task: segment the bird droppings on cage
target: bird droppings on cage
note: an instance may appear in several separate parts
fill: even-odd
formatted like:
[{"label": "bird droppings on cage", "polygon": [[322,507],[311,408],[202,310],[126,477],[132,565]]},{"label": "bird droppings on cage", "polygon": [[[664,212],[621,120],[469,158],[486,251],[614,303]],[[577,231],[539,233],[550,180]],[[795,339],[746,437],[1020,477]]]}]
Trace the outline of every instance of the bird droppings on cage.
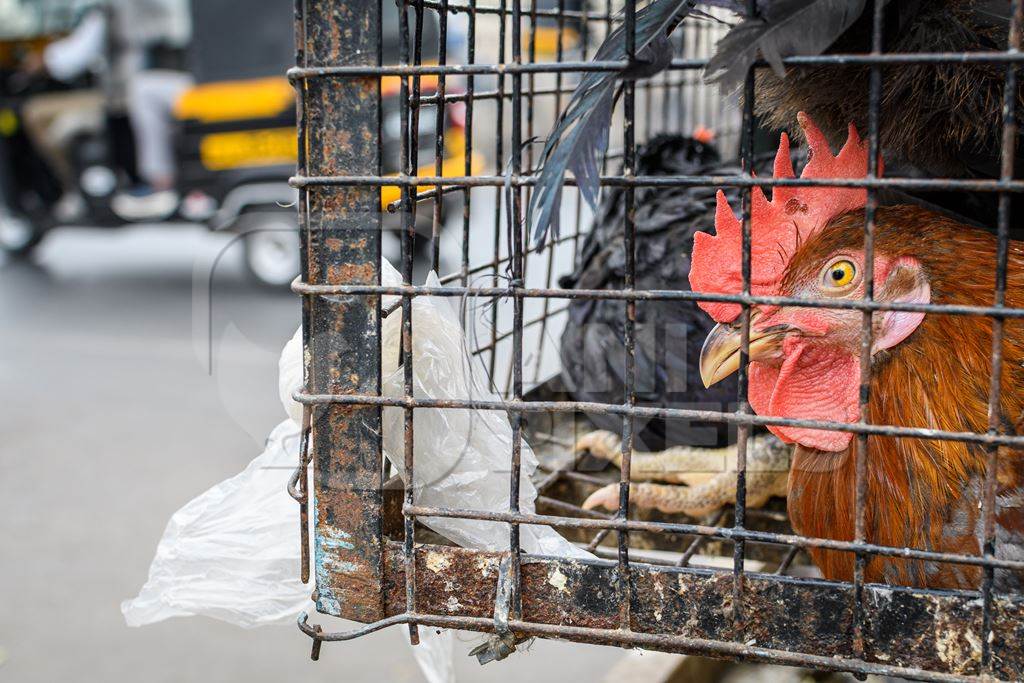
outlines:
[{"label": "bird droppings on cage", "polygon": [[[850,649],[853,587],[750,575],[751,599],[763,603],[765,609],[749,615],[741,644],[716,650],[710,640],[735,641],[737,632],[727,609],[731,600],[731,576],[709,570],[636,573],[633,632],[624,637],[636,645],[669,651],[683,649],[722,655],[745,653],[759,660],[800,665],[800,658],[780,651],[812,642],[815,654],[802,662],[826,669],[836,669],[836,661],[827,666],[822,660]],[[968,671],[977,660],[973,627],[980,626],[980,614],[971,596],[957,597],[909,589],[868,586],[865,599],[872,613],[866,634],[869,651],[883,662],[874,672],[892,674],[898,667],[917,662],[924,668]],[[602,631],[615,628],[614,564],[577,561],[557,561],[557,572],[565,578],[552,582],[554,571],[546,562],[523,563],[523,591],[535,597],[525,602],[522,622],[509,621],[510,628],[524,635],[553,635],[555,625],[569,627],[567,632],[590,642],[609,642],[612,636]],[[491,630],[501,554],[446,547],[417,550],[418,580],[422,580],[420,616],[427,625]],[[387,549],[388,615],[404,615],[401,587],[405,582],[401,543],[391,542]],[[1001,598],[996,605],[997,618],[1012,625],[1010,636],[1020,635],[1021,607]],[[426,571],[426,554],[446,556],[446,572],[442,575]],[[999,653],[1009,659],[1019,656],[1020,641],[1003,643]],[[687,637],[665,632],[666,624],[679,625],[686,629]],[[453,610],[451,597],[457,598],[460,608]]]},{"label": "bird droppings on cage", "polygon": [[[344,0],[362,20],[345,40],[329,40],[337,0],[298,0],[298,34],[303,49],[291,75],[300,92],[300,138],[312,155],[319,126],[373,141],[381,124],[372,106],[337,107],[338,93],[355,81],[370,91],[382,76],[401,83],[399,176],[381,175],[379,158],[340,164],[301,156],[296,179],[304,212],[304,278],[293,287],[307,301],[310,329],[333,329],[354,315],[352,329],[327,346],[332,359],[314,359],[312,384],[300,396],[314,412],[341,420],[390,410],[403,416],[399,429],[366,430],[355,441],[317,443],[326,425],[313,420],[314,502],[321,489],[371,507],[368,518],[346,516],[329,524],[359,530],[348,553],[374,567],[356,578],[341,571],[323,578],[351,601],[320,602],[321,612],[351,616],[354,606],[374,606],[359,619],[368,625],[350,633],[321,633],[303,617],[299,627],[319,644],[398,624],[496,633],[480,653],[486,660],[508,655],[524,637],[548,637],[916,680],[1019,679],[1024,671],[1024,600],[1007,578],[1024,571],[1014,517],[1018,499],[1014,460],[1024,446],[1013,383],[1020,384],[1018,249],[1009,239],[1023,182],[1016,177],[1021,2],[593,2],[402,0],[399,65],[382,62],[377,4]],[[420,451],[420,417],[445,411],[498,413],[512,435],[502,454],[508,504],[475,507],[421,500],[413,466],[446,456]],[[416,387],[414,304],[424,297],[458,298],[473,361],[485,368],[495,396],[426,395]],[[927,125],[971,171],[953,178],[932,162],[936,157],[894,133],[905,123],[893,107],[911,73],[985,72],[985,116],[993,122],[968,160],[972,125],[952,130],[977,100],[936,108]],[[873,384],[873,361],[898,357],[943,320],[971,337],[943,336],[943,357],[901,382],[912,390],[928,370],[968,358],[968,372],[958,375],[970,395],[966,421],[932,406],[877,412],[887,393]],[[819,395],[815,410],[766,389],[766,355],[794,342],[764,337],[766,315],[799,307],[802,321],[843,318],[844,362],[800,379],[804,392]],[[358,212],[325,213],[343,191],[351,209],[366,206],[362,227],[378,224],[380,187],[400,187],[402,285],[383,286],[374,271],[358,271],[377,244],[338,228],[355,227]],[[379,295],[396,296],[381,315],[401,311],[400,395],[381,391],[379,368],[360,363],[359,386],[322,386],[348,352],[373,344]],[[896,496],[878,492],[880,443],[927,443],[921,452],[946,467],[948,454],[970,453],[968,486],[955,476],[935,476],[936,490],[903,475]],[[417,170],[424,107],[466,106],[465,166],[461,176],[444,169],[437,151],[433,177]],[[910,248],[952,248],[943,269],[970,263],[968,248],[983,243],[989,259],[959,280],[971,286],[964,300],[944,298],[948,287],[923,251],[893,260],[893,224],[911,215],[929,216]],[[807,467],[773,467],[763,478],[760,449],[786,440],[847,453],[833,488],[799,486]],[[422,60],[425,15],[437,19],[443,35],[457,12],[468,16],[466,64],[441,51],[438,65]],[[422,523],[434,519],[507,525],[507,542],[497,551],[464,547]],[[841,286],[866,283],[855,297],[805,299],[797,272],[777,286],[794,252]],[[455,266],[435,283],[413,286],[416,213],[435,210],[432,267]],[[766,174],[779,139],[763,122],[789,128],[799,109],[821,118],[822,138],[783,152],[774,165],[787,173]],[[769,196],[797,218],[820,214],[821,224],[766,247],[760,222]],[[524,536],[543,524],[591,555],[574,559],[524,551]],[[462,195],[461,244],[453,235],[450,255],[439,239],[438,203],[443,195]],[[860,136],[857,167],[822,170],[852,120]],[[562,113],[574,94],[606,93],[589,113],[601,125],[590,132]],[[404,467],[392,480],[380,476],[382,441],[392,432],[404,443]],[[833,263],[812,253],[824,232],[855,253]],[[556,25],[553,62],[538,61],[537,27]],[[700,81],[701,71],[743,83],[737,97]],[[714,254],[702,233],[727,224],[728,253]],[[469,162],[472,153],[494,145],[485,176]],[[853,75],[815,89],[813,81],[838,69]],[[952,31],[946,43],[941,22],[979,28],[970,36]],[[517,493],[533,484],[537,510],[523,506]],[[539,155],[531,141],[539,130],[553,129]],[[821,210],[814,197],[854,197]],[[709,261],[730,272],[702,279]],[[323,250],[321,229],[344,244]],[[966,490],[962,511],[943,505]],[[439,80],[436,96],[421,91],[428,78]],[[726,448],[695,458],[687,448]],[[579,29],[573,41],[564,41],[568,23]],[[942,102],[941,88],[931,88],[927,100]],[[827,378],[843,369],[842,388]]]}]

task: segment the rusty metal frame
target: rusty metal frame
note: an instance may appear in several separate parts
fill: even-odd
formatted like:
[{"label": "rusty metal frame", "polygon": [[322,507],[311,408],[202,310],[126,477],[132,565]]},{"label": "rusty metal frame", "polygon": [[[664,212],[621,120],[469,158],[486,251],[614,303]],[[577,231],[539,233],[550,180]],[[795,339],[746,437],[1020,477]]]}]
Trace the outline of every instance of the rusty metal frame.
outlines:
[{"label": "rusty metal frame", "polygon": [[[317,609],[363,622],[384,617],[380,407],[324,403],[307,408],[310,431],[305,442],[312,445],[315,542],[314,546]],[[380,188],[334,186],[305,189],[300,196],[304,276],[311,282],[380,285]],[[379,174],[380,80],[364,76],[344,81],[309,80],[299,90],[301,166],[313,173],[340,175],[352,172]],[[379,312],[379,295],[337,301],[314,296],[306,300],[304,312],[305,385],[329,396],[380,392]],[[374,2],[314,2],[297,4],[301,62],[310,67],[342,64],[375,66],[380,64],[380,3]]]},{"label": "rusty metal frame", "polygon": [[[1024,597],[994,593],[995,569],[1024,570],[1024,562],[994,556],[995,463],[999,446],[1024,447],[1024,436],[1001,434],[997,418],[1003,320],[1024,318],[1024,310],[1005,308],[1010,194],[1024,192],[1024,181],[1012,178],[1016,130],[1015,98],[1008,94],[1004,107],[1001,177],[997,180],[879,178],[877,166],[881,66],[914,63],[984,62],[1004,65],[1010,94],[1021,62],[1021,0],[1015,0],[1009,47],[1004,53],[884,54],[882,2],[874,2],[872,50],[867,54],[788,58],[786,65],[859,64],[871,66],[867,137],[871,146],[869,178],[854,180],[777,180],[751,176],[636,176],[634,163],[637,92],[682,89],[671,75],[696,73],[706,62],[676,58],[660,83],[625,83],[621,175],[602,174],[601,184],[625,188],[627,286],[621,291],[553,289],[525,287],[523,234],[515,229],[505,258],[498,249],[503,220],[496,212],[494,260],[478,267],[469,265],[469,188],[492,187],[516,226],[521,224],[523,197],[535,181],[523,159],[524,126],[532,131],[534,97],[564,95],[563,74],[621,70],[633,59],[603,63],[565,60],[560,43],[566,19],[582,20],[585,53],[590,22],[608,27],[622,19],[631,38],[637,0],[626,0],[621,18],[605,3],[604,12],[539,9],[527,0],[501,0],[482,8],[473,0],[399,0],[402,47],[401,65],[381,65],[381,0],[296,0],[296,66],[289,74],[298,91],[299,165],[291,184],[298,189],[304,272],[293,288],[303,299],[306,389],[294,397],[305,406],[303,453],[289,488],[302,507],[303,579],[308,579],[306,517],[311,493],[314,512],[313,549],[318,611],[368,624],[352,632],[327,633],[300,617],[299,628],[312,638],[314,660],[323,642],[348,640],[387,626],[406,625],[415,644],[418,624],[495,633],[485,657],[502,657],[521,637],[536,636],[934,681],[1018,679],[1024,669]],[[994,324],[989,430],[979,435],[866,423],[867,375],[862,376],[861,421],[850,424],[756,416],[746,403],[741,362],[739,406],[735,413],[638,407],[629,382],[620,404],[527,399],[522,388],[523,329],[566,309],[547,307],[551,299],[623,299],[628,369],[631,365],[637,300],[726,301],[741,304],[745,322],[751,305],[767,303],[862,310],[862,354],[869,354],[873,311],[900,310],[992,317]],[[980,307],[882,303],[871,299],[842,303],[750,295],[749,188],[768,185],[815,185],[867,187],[865,253],[871,263],[877,189],[969,189],[999,194],[998,257],[993,306]],[[744,494],[746,440],[751,426],[800,426],[852,432],[861,442],[856,487],[862,502],[868,434],[984,443],[989,455],[984,514],[987,543],[981,556],[882,546],[865,541],[863,504],[858,505],[855,538],[846,542],[749,529]],[[381,411],[390,405],[405,412],[405,469],[414,478],[413,415],[419,409],[467,408],[506,411],[514,428],[508,512],[437,508],[418,505],[408,485],[401,508],[405,540],[388,540],[384,532]],[[635,239],[633,192],[638,186],[734,186],[743,189],[743,292],[734,296],[637,290],[633,286]],[[734,424],[738,429],[738,498],[732,525],[649,522],[628,519],[632,422],[639,417],[676,417]],[[579,411],[622,417],[622,461],[618,512],[608,517],[525,514],[518,509],[523,415]],[[507,340],[514,354],[507,401],[415,399],[412,389],[412,299],[423,295],[508,298],[513,310],[513,328],[502,336],[493,324],[488,350],[492,373],[497,342]],[[439,155],[434,176],[416,176],[420,108],[434,105],[441,137],[445,105],[464,101],[471,141],[473,102],[496,101],[499,131],[509,118],[512,132],[507,147],[500,134],[494,150],[506,175],[475,176],[467,159],[465,175],[442,177]],[[437,197],[460,190],[464,196],[462,268],[435,287],[411,285],[417,203],[434,200],[434,237],[440,220]],[[499,17],[499,63],[457,65],[420,63],[423,11],[437,11],[444,37],[449,12],[468,12],[472,47],[478,14]],[[977,591],[934,591],[864,584],[863,563],[875,554],[982,566],[985,579]],[[745,570],[746,543],[787,547],[786,563],[802,548],[826,548],[853,553],[857,560],[850,584]],[[734,544],[732,570],[656,565],[630,559],[630,532],[693,536],[687,559],[703,539],[723,539]],[[518,527],[526,522],[618,535],[613,559],[588,562],[530,556],[519,550]],[[491,520],[509,524],[511,553],[494,553],[415,542],[417,516]],[[402,172],[394,178],[380,175],[380,77],[401,77]],[[380,186],[400,186],[402,198],[387,208],[403,218],[403,286],[380,287]],[[380,394],[379,321],[400,309],[403,323],[404,396],[388,399]],[[555,63],[534,63],[533,33],[524,48],[523,23],[536,28],[538,16],[558,19],[559,49]],[[753,67],[746,78],[740,156],[751,169]],[[545,315],[524,321],[523,302],[543,298]],[[497,76],[497,89],[474,92],[474,76]],[[445,77],[467,77],[466,93],[445,92]],[[440,77],[436,94],[422,95],[420,81],[426,74]],[[535,89],[533,76],[556,73],[555,89]],[[492,272],[488,288],[470,285],[470,274]],[[383,295],[400,296],[400,306],[381,311]],[[499,267],[509,268],[508,283],[499,287]],[[313,461],[313,491],[306,477]]]}]

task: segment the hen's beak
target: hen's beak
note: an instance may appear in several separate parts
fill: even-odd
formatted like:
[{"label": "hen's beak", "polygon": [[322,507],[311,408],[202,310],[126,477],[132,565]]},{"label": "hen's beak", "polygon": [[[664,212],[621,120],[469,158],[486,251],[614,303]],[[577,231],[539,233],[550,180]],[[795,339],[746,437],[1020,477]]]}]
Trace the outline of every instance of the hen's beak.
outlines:
[{"label": "hen's beak", "polygon": [[[700,374],[705,387],[709,387],[737,371],[740,365],[741,327],[738,321],[732,324],[718,324],[708,335],[703,345],[700,358]],[[753,324],[756,318],[756,311],[750,318],[749,361],[776,359],[782,356],[782,341],[788,333],[796,329],[789,325],[776,325],[760,331],[753,328]]]}]

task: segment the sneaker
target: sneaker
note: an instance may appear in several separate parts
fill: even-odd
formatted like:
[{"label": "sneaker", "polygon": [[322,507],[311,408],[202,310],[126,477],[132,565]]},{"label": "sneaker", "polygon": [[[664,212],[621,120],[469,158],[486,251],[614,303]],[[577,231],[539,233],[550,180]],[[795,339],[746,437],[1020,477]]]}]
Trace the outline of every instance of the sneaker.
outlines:
[{"label": "sneaker", "polygon": [[133,221],[156,220],[166,219],[171,216],[177,208],[179,201],[177,192],[170,190],[155,190],[148,186],[138,186],[125,192],[121,192],[114,196],[111,202],[111,208],[122,220]]}]

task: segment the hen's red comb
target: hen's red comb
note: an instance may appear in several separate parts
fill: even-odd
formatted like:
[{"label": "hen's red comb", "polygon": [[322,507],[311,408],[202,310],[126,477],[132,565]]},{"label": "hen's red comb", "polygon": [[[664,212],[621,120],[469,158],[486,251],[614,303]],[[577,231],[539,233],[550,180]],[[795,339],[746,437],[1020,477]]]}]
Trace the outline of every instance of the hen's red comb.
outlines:
[{"label": "hen's red comb", "polygon": [[[773,199],[769,202],[760,187],[753,187],[751,194],[751,271],[750,292],[755,295],[771,296],[779,293],[778,286],[790,259],[800,244],[819,231],[833,218],[843,213],[863,207],[866,202],[866,189],[813,186],[773,187]],[[689,280],[692,291],[704,293],[737,294],[742,293],[742,225],[733,212],[723,192],[718,191],[715,223],[716,234],[697,232],[694,239]],[[838,155],[833,155],[823,134],[809,117],[801,111],[797,120],[808,142],[808,161],[801,174],[800,178],[864,178],[867,174],[868,151],[866,142],[861,140],[854,125],[850,123],[847,141]],[[794,178],[788,137],[783,132],[774,163],[774,178]],[[740,314],[741,306],[732,303],[700,302],[699,306],[718,322],[731,322]]]}]

